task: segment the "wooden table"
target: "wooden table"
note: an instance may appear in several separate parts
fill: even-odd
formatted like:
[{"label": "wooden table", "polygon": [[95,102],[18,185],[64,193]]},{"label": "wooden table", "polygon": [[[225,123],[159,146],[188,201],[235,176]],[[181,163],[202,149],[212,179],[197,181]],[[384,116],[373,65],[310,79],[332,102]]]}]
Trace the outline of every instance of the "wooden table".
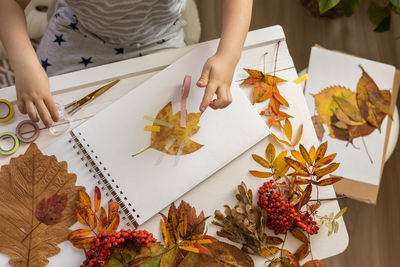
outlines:
[{"label": "wooden table", "polygon": [[[52,93],[56,101],[63,104],[79,98],[106,83],[119,78],[122,82],[87,106],[74,116],[71,127],[75,127],[106,107],[111,103],[121,97],[141,83],[173,62],[196,46],[196,45],[179,49],[169,50],[143,57],[136,58],[50,78],[50,82]],[[257,169],[258,166],[250,156],[254,153],[263,155],[267,144],[274,141],[267,137],[237,158],[196,187],[181,197],[177,203],[182,199],[196,207],[198,212],[204,209],[205,215],[212,215],[216,209],[223,210],[224,203],[234,207],[235,201],[236,186],[244,181],[255,193],[265,180],[253,177],[248,173],[248,169]],[[294,65],[287,48],[283,31],[279,25],[251,32],[246,39],[244,50],[235,75],[235,81],[247,77],[242,68],[264,69],[265,72],[272,72],[276,46],[277,41],[281,41],[277,69],[277,75],[289,81],[296,79],[297,75]],[[318,143],[304,98],[300,86],[289,85],[280,87],[281,94],[288,100],[290,106],[289,113],[296,117],[291,121],[295,130],[300,124],[304,125],[303,137],[301,143],[307,147]],[[311,245],[314,258],[322,259],[333,256],[342,252],[346,249],[348,242],[348,235],[342,217],[338,220],[340,225],[338,233],[328,237],[326,228],[322,227],[319,234],[311,237]],[[82,263],[83,255],[82,251],[74,248],[67,242],[60,244],[61,252],[50,259],[50,266],[64,266],[67,262],[70,267]],[[162,240],[159,228],[160,215],[156,215],[139,227],[154,233],[157,239]],[[37,141],[40,148],[44,148],[61,137],[52,135],[46,130],[42,130],[41,135]],[[319,211],[319,215],[325,215],[331,212],[339,212],[339,206],[337,201],[324,201]],[[26,117],[17,111],[13,119],[5,124],[1,125],[1,131],[14,131],[17,123]],[[0,98],[9,99],[16,107],[16,98],[14,86],[0,90]],[[336,197],[333,188],[329,186],[320,189],[320,198],[326,198]],[[287,248],[292,251],[299,246],[300,242],[288,235]],[[0,255],[0,266],[7,266],[8,258],[4,255]],[[254,257],[256,266],[263,266],[265,260],[259,257]],[[10,157],[0,157],[0,165],[8,164]],[[214,235],[217,228],[209,223],[208,233]],[[15,155],[23,153],[28,146],[23,144]],[[265,102],[254,106],[258,110],[265,108]],[[82,184],[87,186],[88,192],[93,192],[94,185]],[[218,40],[208,41],[215,46]],[[247,93],[250,97],[250,89],[243,89]],[[278,135],[282,135],[279,131],[273,130]],[[278,149],[283,147],[276,145]],[[166,213],[166,209],[161,212]]]}]

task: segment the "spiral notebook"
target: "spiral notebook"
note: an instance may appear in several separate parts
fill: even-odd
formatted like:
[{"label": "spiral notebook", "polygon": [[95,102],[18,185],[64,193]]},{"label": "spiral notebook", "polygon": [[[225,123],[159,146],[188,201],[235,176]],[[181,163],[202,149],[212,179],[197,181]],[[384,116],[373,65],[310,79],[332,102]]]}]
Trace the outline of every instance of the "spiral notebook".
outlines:
[{"label": "spiral notebook", "polygon": [[[140,225],[175,200],[211,175],[268,135],[269,131],[264,121],[254,109],[247,97],[235,82],[231,87],[233,102],[227,108],[220,110],[207,109],[201,116],[199,124],[200,128],[190,140],[203,146],[196,151],[182,156],[170,155],[154,149],[145,149],[151,142],[151,132],[144,131],[144,126],[154,124],[143,117],[146,116],[155,118],[161,109],[171,102],[173,115],[180,110],[181,91],[183,78],[187,75],[192,76],[191,88],[187,102],[187,114],[199,112],[199,107],[205,90],[194,85],[202,70],[203,64],[216,50],[206,43],[193,50],[168,67],[151,78],[72,131],[66,136],[45,149],[44,153],[57,155],[58,160],[68,161],[69,171],[78,174],[78,184],[84,185],[90,192],[96,183],[105,191],[104,195],[119,202],[123,214],[121,218],[134,227]],[[132,155],[144,149],[146,150],[137,156]]]}]

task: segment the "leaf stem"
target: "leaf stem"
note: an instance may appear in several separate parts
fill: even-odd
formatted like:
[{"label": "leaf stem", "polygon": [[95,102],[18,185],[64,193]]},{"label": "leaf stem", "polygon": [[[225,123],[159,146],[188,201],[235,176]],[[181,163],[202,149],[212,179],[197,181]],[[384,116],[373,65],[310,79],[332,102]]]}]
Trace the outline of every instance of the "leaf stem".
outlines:
[{"label": "leaf stem", "polygon": [[361,137],[363,144],[365,148],[367,154],[370,160],[371,164],[373,164],[373,161],[370,155],[365,142],[364,139],[364,137]]},{"label": "leaf stem", "polygon": [[151,147],[149,144],[149,146],[137,153],[132,155],[132,157],[134,157],[144,152],[150,148]]},{"label": "leaf stem", "polygon": [[343,199],[347,198],[347,196],[345,195],[338,195],[337,197],[333,198],[317,199],[311,199],[308,201],[329,201]]},{"label": "leaf stem", "polygon": [[36,230],[37,227],[41,225],[39,224],[43,223],[40,221],[35,227],[31,229],[31,230],[24,238],[21,242],[22,244],[26,239],[27,238],[31,235],[34,230]]}]

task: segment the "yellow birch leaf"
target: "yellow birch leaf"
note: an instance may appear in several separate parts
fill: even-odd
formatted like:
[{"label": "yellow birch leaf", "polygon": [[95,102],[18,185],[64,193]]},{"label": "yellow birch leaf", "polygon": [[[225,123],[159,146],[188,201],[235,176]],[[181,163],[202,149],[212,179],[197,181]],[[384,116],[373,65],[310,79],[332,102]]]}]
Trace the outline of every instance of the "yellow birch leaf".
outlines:
[{"label": "yellow birch leaf", "polygon": [[270,164],[263,158],[255,154],[252,154],[252,158],[258,163],[262,166],[266,168],[271,168]]},{"label": "yellow birch leaf", "polygon": [[287,118],[285,121],[284,127],[284,131],[285,135],[290,142],[292,139],[292,126],[289,120]]},{"label": "yellow birch leaf", "polygon": [[275,147],[273,146],[274,145],[270,143],[267,145],[266,152],[265,151],[266,155],[266,156],[269,162],[273,162],[273,161],[275,157],[275,152],[276,154]]}]

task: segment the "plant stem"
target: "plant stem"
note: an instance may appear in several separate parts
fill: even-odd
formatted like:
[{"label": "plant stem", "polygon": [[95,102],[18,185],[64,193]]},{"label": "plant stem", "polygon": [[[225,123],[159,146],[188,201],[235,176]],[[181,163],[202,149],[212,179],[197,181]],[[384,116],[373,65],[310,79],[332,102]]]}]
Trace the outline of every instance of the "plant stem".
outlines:
[{"label": "plant stem", "polygon": [[373,164],[373,161],[370,155],[366,145],[363,137],[361,137],[363,144],[365,148],[367,154],[370,160],[371,164]]},{"label": "plant stem", "polygon": [[326,201],[337,200],[347,198],[347,196],[345,195],[340,195],[334,198],[318,199],[311,199],[308,201]]},{"label": "plant stem", "polygon": [[30,236],[32,233],[42,222],[40,221],[35,227],[31,229],[31,230],[24,238],[21,242],[22,244],[26,239],[26,238]]},{"label": "plant stem", "polygon": [[150,148],[151,147],[149,144],[149,146],[137,153],[132,155],[132,157],[134,157],[144,152]]}]

